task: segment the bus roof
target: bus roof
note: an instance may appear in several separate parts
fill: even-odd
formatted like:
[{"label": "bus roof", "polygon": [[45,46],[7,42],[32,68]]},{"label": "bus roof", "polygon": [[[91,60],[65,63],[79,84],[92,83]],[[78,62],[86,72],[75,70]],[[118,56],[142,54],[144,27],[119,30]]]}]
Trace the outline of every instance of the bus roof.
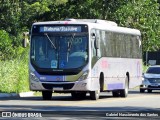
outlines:
[{"label": "bus roof", "polygon": [[38,22],[37,22],[32,25],[54,25],[52,24],[59,25],[67,25],[71,24],[71,25],[75,24],[76,25],[80,25],[84,24],[89,26],[90,29],[94,28],[98,29],[105,30],[113,32],[124,33],[129,34],[138,35],[140,36],[141,34],[139,30],[138,29],[134,29],[130,28],[117,26],[117,24],[115,22],[111,21],[102,20],[98,19],[68,19],[64,21],[54,21]]}]

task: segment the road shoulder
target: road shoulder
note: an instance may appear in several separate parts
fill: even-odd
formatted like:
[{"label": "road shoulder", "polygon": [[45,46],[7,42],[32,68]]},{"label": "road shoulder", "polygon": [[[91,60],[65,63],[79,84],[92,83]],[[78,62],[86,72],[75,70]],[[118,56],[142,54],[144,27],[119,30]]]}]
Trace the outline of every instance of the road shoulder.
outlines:
[{"label": "road shoulder", "polygon": [[34,96],[34,92],[23,92],[21,93],[0,93],[0,98],[13,97],[25,97]]}]

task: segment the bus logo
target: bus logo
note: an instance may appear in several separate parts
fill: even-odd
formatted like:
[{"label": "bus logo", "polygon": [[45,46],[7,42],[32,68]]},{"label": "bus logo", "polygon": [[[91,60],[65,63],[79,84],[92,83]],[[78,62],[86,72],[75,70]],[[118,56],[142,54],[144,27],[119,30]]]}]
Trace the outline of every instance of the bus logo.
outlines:
[{"label": "bus logo", "polygon": [[59,81],[62,80],[58,77],[57,76],[56,81]]}]

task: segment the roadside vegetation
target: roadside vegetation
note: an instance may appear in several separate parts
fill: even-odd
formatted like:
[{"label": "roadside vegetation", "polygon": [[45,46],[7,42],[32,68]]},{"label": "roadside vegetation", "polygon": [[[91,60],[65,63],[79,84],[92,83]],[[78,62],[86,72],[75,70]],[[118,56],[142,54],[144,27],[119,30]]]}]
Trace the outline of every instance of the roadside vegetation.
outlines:
[{"label": "roadside vegetation", "polygon": [[1,70],[0,77],[0,92],[5,92],[9,93],[16,92],[16,93],[29,91],[28,74],[28,50],[25,50],[20,57],[15,59],[11,60],[0,61]]},{"label": "roadside vegetation", "polygon": [[147,65],[143,65],[143,73],[145,73],[149,66]]},{"label": "roadside vegetation", "polygon": [[[160,49],[160,9],[159,5],[160,1],[158,0],[97,0],[15,0],[17,1],[9,0],[0,1],[0,60],[0,92],[18,92],[16,93],[22,92],[29,91],[28,80],[28,58],[29,46],[26,48],[22,48],[22,41],[24,32],[28,32],[31,27],[32,23],[39,21],[43,21],[64,20],[65,18],[88,19],[103,19],[107,20],[114,21],[120,26],[133,28],[141,30],[142,35],[142,39],[143,51],[155,51]],[[144,66],[144,72],[147,66]]]}]

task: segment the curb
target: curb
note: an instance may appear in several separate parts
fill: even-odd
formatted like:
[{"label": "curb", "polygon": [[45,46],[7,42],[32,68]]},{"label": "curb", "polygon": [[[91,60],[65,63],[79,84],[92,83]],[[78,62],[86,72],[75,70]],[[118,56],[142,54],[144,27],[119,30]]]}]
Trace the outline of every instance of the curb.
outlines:
[{"label": "curb", "polygon": [[19,95],[15,93],[0,93],[0,98],[9,97],[17,97]]},{"label": "curb", "polygon": [[17,93],[0,93],[0,98],[13,97],[27,97],[34,96],[34,92],[24,92],[20,93],[19,94]]},{"label": "curb", "polygon": [[34,92],[22,92],[24,93],[19,93],[19,96],[22,97],[27,97],[34,96]]}]

